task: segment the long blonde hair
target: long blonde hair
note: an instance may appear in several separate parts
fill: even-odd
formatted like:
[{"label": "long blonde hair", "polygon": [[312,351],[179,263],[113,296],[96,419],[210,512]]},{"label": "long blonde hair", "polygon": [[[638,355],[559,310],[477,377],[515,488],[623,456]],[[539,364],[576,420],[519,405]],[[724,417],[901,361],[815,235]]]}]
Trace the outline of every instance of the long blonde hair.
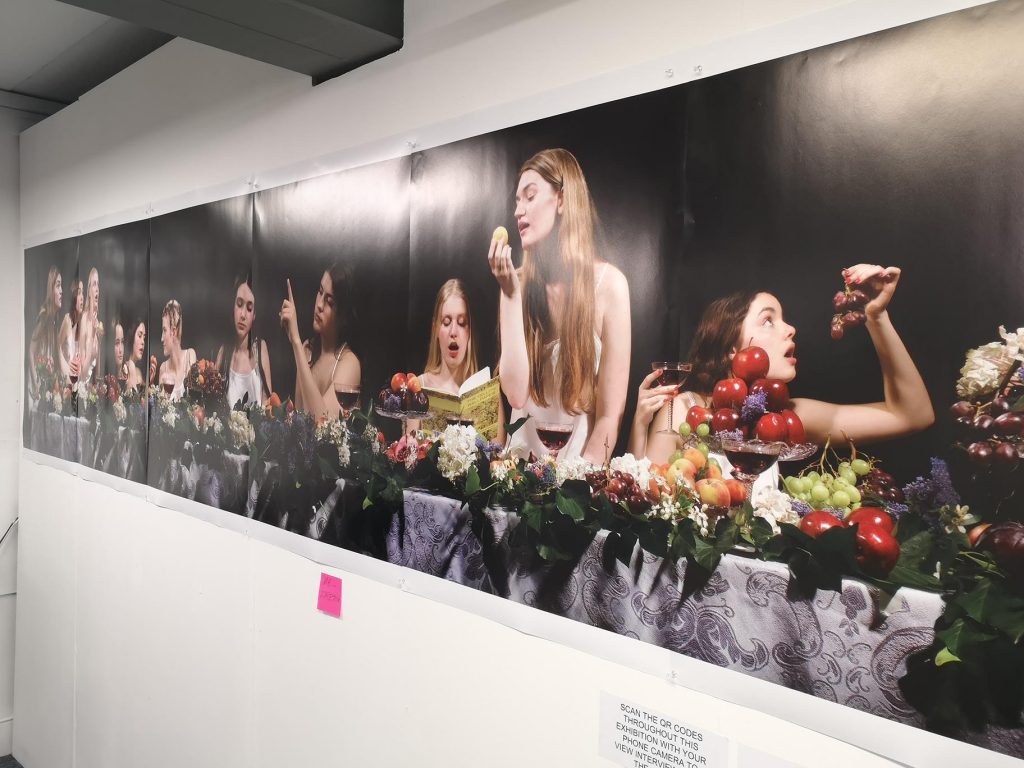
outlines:
[{"label": "long blonde hair", "polygon": [[94,267],[89,271],[86,287],[86,291],[84,311],[87,314],[96,315],[98,312],[98,306],[93,306],[94,301],[91,288],[91,284],[95,276],[98,283],[98,269]]},{"label": "long blonde hair", "polygon": [[[57,281],[61,276],[56,266],[50,266],[48,273],[46,286],[46,295],[38,313],[32,339],[37,348],[42,348],[42,352],[51,362],[56,358],[58,326],[59,315],[61,308],[56,302],[54,296]],[[33,366],[36,361],[32,361]]]},{"label": "long blonde hair", "polygon": [[454,297],[461,298],[465,304],[468,333],[468,342],[464,358],[454,375],[459,385],[478,370],[478,366],[474,338],[474,331],[469,301],[463,284],[460,280],[452,278],[445,282],[438,291],[434,309],[427,359],[424,371],[431,373],[440,373],[443,366],[443,359],[438,334],[442,319],[443,306],[448,299]]},{"label": "long blonde hair", "polygon": [[[568,296],[560,309],[560,377],[558,397],[566,412],[576,414],[593,410],[596,400],[596,352],[594,340],[594,275],[596,212],[584,176],[576,158],[567,149],[544,149],[525,162],[519,172],[519,178],[528,170],[534,170],[562,196],[562,212],[557,227],[557,256],[560,275],[569,276]],[[536,403],[544,407],[548,405],[543,388],[543,365],[546,358],[544,347],[551,325],[551,315],[546,292],[546,276],[551,273],[551,265],[546,268],[539,262],[540,257],[529,250],[524,250],[522,273],[524,321],[529,367],[529,394]]]}]

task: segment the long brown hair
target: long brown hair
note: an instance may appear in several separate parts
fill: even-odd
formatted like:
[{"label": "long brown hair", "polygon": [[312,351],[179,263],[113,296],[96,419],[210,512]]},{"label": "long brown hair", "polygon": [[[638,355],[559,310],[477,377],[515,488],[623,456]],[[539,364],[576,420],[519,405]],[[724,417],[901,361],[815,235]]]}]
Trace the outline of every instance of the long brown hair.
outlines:
[{"label": "long brown hair", "polygon": [[566,412],[573,414],[592,411],[596,401],[596,370],[594,285],[595,233],[598,219],[583,173],[576,158],[567,149],[544,149],[525,162],[518,173],[519,178],[528,170],[535,171],[562,196],[562,211],[557,224],[557,253],[543,254],[559,260],[554,266],[541,263],[542,255],[524,249],[522,288],[525,332],[529,366],[529,395],[540,406],[548,406],[543,387],[543,367],[546,357],[544,346],[552,324],[546,289],[549,274],[568,275],[569,292],[560,309],[560,376],[558,398]]},{"label": "long brown hair", "polygon": [[465,304],[468,335],[468,342],[464,359],[455,373],[456,382],[460,385],[478,370],[478,366],[474,340],[474,331],[469,301],[463,284],[460,280],[452,278],[445,282],[438,291],[431,326],[431,336],[424,372],[441,373],[443,360],[438,334],[442,319],[443,306],[448,299],[454,297],[461,298]]},{"label": "long brown hair", "polygon": [[[327,274],[331,280],[332,286],[331,291],[334,299],[333,314],[333,328],[336,344],[345,343],[354,354],[358,354],[355,336],[357,320],[357,312],[354,304],[356,293],[352,268],[342,262],[333,262],[325,267],[321,275]],[[319,334],[315,334],[311,341],[312,362],[316,362],[322,353],[322,342]]]},{"label": "long brown hair", "polygon": [[703,395],[709,394],[717,381],[728,376],[731,366],[731,355],[744,344],[740,338],[744,320],[754,299],[758,295],[758,291],[740,291],[714,301],[704,310],[690,347],[688,358],[693,368],[688,380],[688,388]]},{"label": "long brown hair", "polygon": [[[33,333],[33,341],[37,349],[51,361],[55,361],[57,346],[58,320],[61,307],[57,304],[54,297],[56,282],[61,276],[56,266],[51,266],[48,272],[46,294],[37,316],[36,327]],[[32,361],[33,366],[36,361]]]},{"label": "long brown hair", "polygon": [[[84,293],[83,282],[77,278],[71,290],[71,300],[69,310],[69,315],[72,326],[76,327],[81,319],[82,315],[78,310],[78,297]],[[84,299],[83,301],[83,312],[84,310]]]}]

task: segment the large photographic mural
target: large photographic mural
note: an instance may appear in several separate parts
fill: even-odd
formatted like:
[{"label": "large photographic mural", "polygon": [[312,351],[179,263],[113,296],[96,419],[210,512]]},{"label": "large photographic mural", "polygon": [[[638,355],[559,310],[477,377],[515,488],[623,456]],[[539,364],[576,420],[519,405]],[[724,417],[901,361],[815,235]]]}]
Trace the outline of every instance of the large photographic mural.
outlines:
[{"label": "large photographic mural", "polygon": [[1005,1],[368,165],[32,248],[25,253],[25,446],[303,535],[420,570],[887,717],[1023,757],[1024,514],[1020,502],[1024,382],[1020,378],[1024,225],[1023,8]]}]

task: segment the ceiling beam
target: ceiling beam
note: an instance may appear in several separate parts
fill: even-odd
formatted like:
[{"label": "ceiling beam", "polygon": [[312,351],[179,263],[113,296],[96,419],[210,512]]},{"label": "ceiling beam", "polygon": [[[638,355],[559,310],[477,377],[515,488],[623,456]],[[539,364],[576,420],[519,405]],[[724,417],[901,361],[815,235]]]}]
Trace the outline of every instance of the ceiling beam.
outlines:
[{"label": "ceiling beam", "polygon": [[188,39],[308,75],[317,83],[344,73],[401,48],[404,34],[404,0],[61,0],[66,3],[127,21],[172,35]]},{"label": "ceiling beam", "polygon": [[37,116],[41,118],[50,116],[66,106],[66,102],[57,101],[30,96],[11,91],[0,89],[0,109],[12,110]]}]

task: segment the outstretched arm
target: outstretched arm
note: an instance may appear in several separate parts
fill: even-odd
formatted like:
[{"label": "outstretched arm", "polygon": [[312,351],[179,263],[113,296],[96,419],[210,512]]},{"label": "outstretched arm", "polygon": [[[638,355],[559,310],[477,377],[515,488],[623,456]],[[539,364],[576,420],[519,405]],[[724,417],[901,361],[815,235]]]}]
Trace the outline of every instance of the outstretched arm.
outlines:
[{"label": "outstretched arm", "polygon": [[887,310],[900,276],[900,268],[861,264],[844,271],[848,283],[857,285],[870,284],[878,293],[866,306],[867,327],[881,365],[885,399],[880,402],[855,405],[844,405],[800,398],[794,401],[794,408],[804,424],[809,440],[822,444],[830,434],[838,438],[844,435],[855,441],[864,443],[897,437],[925,429],[934,422],[934,413],[929,395],[920,374],[890,319]]},{"label": "outstretched arm", "polygon": [[293,351],[296,368],[296,408],[303,409],[317,420],[329,417],[336,417],[341,409],[331,387],[327,396],[320,392],[306,356],[306,351],[298,331],[294,300],[291,284],[287,280],[288,297],[283,301],[280,318]]}]

